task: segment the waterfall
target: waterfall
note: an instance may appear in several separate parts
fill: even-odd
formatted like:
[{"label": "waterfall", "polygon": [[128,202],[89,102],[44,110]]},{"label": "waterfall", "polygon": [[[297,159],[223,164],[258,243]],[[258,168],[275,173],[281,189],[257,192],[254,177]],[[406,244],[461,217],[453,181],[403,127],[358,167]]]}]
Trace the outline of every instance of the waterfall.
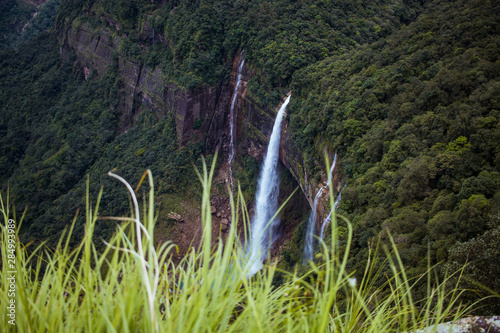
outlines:
[{"label": "waterfall", "polygon": [[[319,198],[322,193],[324,188],[330,186],[330,177],[335,167],[337,158],[337,154],[335,154],[334,160],[330,169],[330,174],[329,172],[328,178],[327,185],[320,188],[316,195],[314,200],[313,205],[312,211],[309,218],[308,223],[306,234],[306,243],[304,248],[304,252],[303,261],[304,264],[311,260],[313,256],[314,242],[314,229],[316,221],[317,210],[317,206]],[[321,230],[321,234],[323,233],[324,225],[324,221]],[[329,217],[330,217],[332,212],[331,211]]]},{"label": "waterfall", "polygon": [[327,186],[322,186],[319,190],[316,195],[313,204],[313,208],[310,215],[308,222],[307,230],[306,235],[306,243],[304,249],[303,264],[307,263],[308,261],[312,260],[314,243],[314,228],[316,220],[316,212],[318,200],[323,190]]},{"label": "waterfall", "polygon": [[271,220],[277,211],[279,188],[279,181],[277,173],[277,166],[279,155],[279,147],[281,136],[281,124],[285,111],[290,99],[290,95],[280,108],[275,121],[264,161],[262,166],[256,194],[255,214],[252,219],[251,224],[251,232],[248,259],[248,276],[251,276],[262,268],[262,262],[270,246],[272,238],[270,238],[273,228],[279,224],[278,217]]},{"label": "waterfall", "polygon": [[324,239],[324,232],[326,225],[328,225],[331,221],[331,216],[334,210],[335,209],[331,209],[330,213],[329,214],[325,219],[322,224],[320,234],[320,239]]},{"label": "waterfall", "polygon": [[230,112],[230,148],[228,161],[230,177],[231,189],[235,186],[233,185],[232,168],[232,161],[234,157],[235,152],[234,145],[234,136],[235,138],[234,131],[235,124],[236,122],[234,112],[234,108],[236,103],[238,92],[241,81],[242,71],[245,61],[242,57],[244,51],[242,51],[240,56],[237,75],[235,87],[231,103]]},{"label": "waterfall", "polygon": [[[331,216],[333,212],[337,209],[340,203],[342,190],[339,193],[337,197],[334,202],[334,204],[329,214],[322,223],[320,235],[320,239],[324,239],[324,231],[326,227],[331,221]],[[337,157],[336,153],[335,156],[330,173],[331,175],[336,164]],[[345,184],[343,188],[345,188]]]},{"label": "waterfall", "polygon": [[[326,227],[331,221],[331,216],[333,212],[333,211],[337,210],[338,207],[340,203],[341,199],[342,190],[341,190],[334,202],[334,205],[326,219],[323,221],[320,234],[320,238],[323,239],[324,239],[324,231]],[[343,188],[345,188],[346,185],[345,184]]]}]

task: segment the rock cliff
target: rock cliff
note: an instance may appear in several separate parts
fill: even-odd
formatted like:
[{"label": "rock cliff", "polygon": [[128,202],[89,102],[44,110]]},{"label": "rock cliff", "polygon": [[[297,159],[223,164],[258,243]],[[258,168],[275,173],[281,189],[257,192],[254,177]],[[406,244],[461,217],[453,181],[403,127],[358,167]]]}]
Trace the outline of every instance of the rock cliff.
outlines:
[{"label": "rock cliff", "polygon": [[[202,140],[209,129],[217,131],[224,127],[212,123],[223,121],[221,113],[216,111],[220,108],[219,101],[223,92],[223,82],[216,86],[204,86],[191,91],[177,86],[158,68],[153,69],[129,59],[120,52],[119,47],[122,37],[118,37],[107,29],[91,30],[88,23],[78,27],[71,27],[67,33],[67,46],[75,51],[79,62],[87,76],[95,70],[100,76],[112,65],[116,65],[123,85],[123,90],[118,110],[119,116],[119,132],[123,132],[134,126],[137,116],[145,109],[151,110],[157,118],[161,118],[168,112],[173,112],[175,116],[178,143],[182,146],[191,140],[196,141]],[[209,144],[216,146],[218,142]]]}]

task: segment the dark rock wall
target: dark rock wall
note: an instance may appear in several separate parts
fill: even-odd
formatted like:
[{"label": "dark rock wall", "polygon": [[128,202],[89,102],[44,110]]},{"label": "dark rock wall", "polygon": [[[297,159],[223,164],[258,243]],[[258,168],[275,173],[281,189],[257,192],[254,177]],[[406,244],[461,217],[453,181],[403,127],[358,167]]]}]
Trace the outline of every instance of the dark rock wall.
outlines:
[{"label": "dark rock wall", "polygon": [[[123,90],[118,111],[120,116],[119,132],[123,132],[133,127],[136,119],[142,110],[147,109],[152,110],[157,118],[161,118],[168,112],[173,112],[176,124],[178,141],[181,146],[192,140],[197,141],[203,139],[211,127],[213,132],[223,129],[221,110],[224,106],[218,106],[221,95],[224,91],[222,83],[212,87],[205,86],[192,91],[188,91],[173,84],[169,83],[168,77],[158,68],[153,69],[139,64],[128,59],[119,52],[120,37],[112,36],[108,30],[91,31],[87,23],[78,28],[71,28],[68,32],[67,42],[69,47],[75,50],[78,60],[87,76],[95,69],[99,75],[103,75],[107,68],[114,63],[113,55],[118,54],[117,62],[119,75],[123,85]],[[195,126],[195,120],[199,120],[200,126]],[[219,111],[218,116],[215,111]]]}]

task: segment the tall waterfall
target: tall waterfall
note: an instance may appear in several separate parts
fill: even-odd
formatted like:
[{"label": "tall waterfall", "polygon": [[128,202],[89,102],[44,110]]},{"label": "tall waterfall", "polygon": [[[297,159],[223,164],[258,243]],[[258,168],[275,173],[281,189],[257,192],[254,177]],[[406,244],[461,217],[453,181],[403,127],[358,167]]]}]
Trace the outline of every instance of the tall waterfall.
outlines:
[{"label": "tall waterfall", "polygon": [[275,121],[263,165],[261,171],[256,195],[255,214],[252,219],[251,224],[251,234],[248,259],[248,276],[252,275],[262,268],[262,262],[271,244],[272,239],[270,238],[273,227],[278,225],[279,221],[277,217],[271,220],[277,211],[278,204],[279,182],[277,172],[277,166],[279,155],[279,147],[281,136],[281,125],[284,113],[291,97],[289,96],[280,108]]},{"label": "tall waterfall", "polygon": [[234,109],[236,102],[240,84],[241,82],[242,71],[245,61],[242,57],[244,51],[242,51],[240,56],[237,75],[235,87],[231,103],[230,114],[230,148],[228,161],[230,177],[231,187],[232,190],[234,186],[233,184],[232,169],[232,161],[234,157],[235,149],[234,150],[235,125],[236,121],[234,113]]},{"label": "tall waterfall", "polygon": [[[317,208],[318,200],[322,193],[324,188],[330,186],[330,178],[327,182],[327,185],[320,188],[316,195],[314,200],[313,205],[312,211],[309,218],[308,223],[306,234],[306,243],[304,248],[304,252],[303,261],[304,264],[311,260],[313,256],[314,242],[314,229],[316,222]],[[333,171],[336,165],[337,155],[335,154],[334,160],[330,169],[330,173],[329,178]],[[323,234],[324,222],[321,229],[321,234]],[[331,217],[331,211],[329,217]]]}]

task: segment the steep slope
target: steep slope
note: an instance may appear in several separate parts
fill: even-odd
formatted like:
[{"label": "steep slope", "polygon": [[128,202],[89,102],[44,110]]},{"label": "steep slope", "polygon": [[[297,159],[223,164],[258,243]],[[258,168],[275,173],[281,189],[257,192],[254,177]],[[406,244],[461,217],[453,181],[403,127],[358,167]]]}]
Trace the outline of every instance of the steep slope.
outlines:
[{"label": "steep slope", "polygon": [[0,41],[0,49],[5,47],[14,45],[22,31],[24,26],[31,18],[35,10],[35,4],[25,1],[8,0],[10,1],[2,1],[0,4],[0,32],[1,36]]}]

